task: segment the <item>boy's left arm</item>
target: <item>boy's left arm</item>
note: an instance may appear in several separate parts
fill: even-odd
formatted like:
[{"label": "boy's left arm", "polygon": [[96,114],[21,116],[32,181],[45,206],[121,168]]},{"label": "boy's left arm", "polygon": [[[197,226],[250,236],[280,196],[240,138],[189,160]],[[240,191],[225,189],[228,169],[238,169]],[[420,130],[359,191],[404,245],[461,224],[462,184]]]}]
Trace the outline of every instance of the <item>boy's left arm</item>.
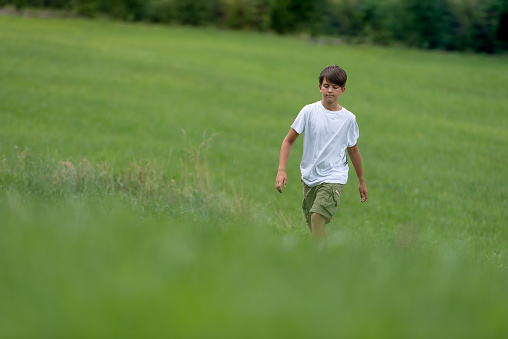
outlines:
[{"label": "boy's left arm", "polygon": [[367,200],[367,190],[365,181],[364,177],[360,153],[357,144],[353,146],[348,148],[347,147],[348,154],[351,161],[355,169],[359,182],[359,190],[361,198],[362,203]]}]

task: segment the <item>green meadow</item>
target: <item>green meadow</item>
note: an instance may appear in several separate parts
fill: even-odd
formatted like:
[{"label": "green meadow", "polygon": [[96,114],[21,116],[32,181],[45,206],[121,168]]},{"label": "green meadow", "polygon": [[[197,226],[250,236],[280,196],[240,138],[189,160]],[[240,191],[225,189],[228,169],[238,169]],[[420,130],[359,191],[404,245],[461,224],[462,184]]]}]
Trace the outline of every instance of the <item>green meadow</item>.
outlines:
[{"label": "green meadow", "polygon": [[[0,338],[84,338],[107,337],[238,338],[504,338],[508,336],[508,184],[508,56],[417,51],[405,48],[344,44],[333,41],[224,30],[57,18],[0,17]],[[303,138],[295,143],[288,164],[288,186],[281,196],[274,187],[281,142],[302,106],[320,99],[317,78],[323,66],[338,64],[348,72],[347,90],[339,102],[355,114],[360,128],[359,146],[370,197],[361,205],[353,168],[335,219],[328,226],[329,246],[320,250],[312,243],[302,215],[299,166]]]}]

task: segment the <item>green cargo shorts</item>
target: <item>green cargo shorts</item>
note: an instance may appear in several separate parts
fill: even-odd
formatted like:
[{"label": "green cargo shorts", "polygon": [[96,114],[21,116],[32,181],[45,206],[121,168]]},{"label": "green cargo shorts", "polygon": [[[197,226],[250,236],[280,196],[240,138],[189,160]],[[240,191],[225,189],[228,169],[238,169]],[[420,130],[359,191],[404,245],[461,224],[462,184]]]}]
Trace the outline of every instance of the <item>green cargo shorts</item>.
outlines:
[{"label": "green cargo shorts", "polygon": [[335,213],[340,202],[340,195],[345,184],[333,183],[324,183],[314,187],[307,186],[302,180],[303,188],[303,201],[302,205],[303,211],[307,225],[311,231],[311,216],[313,213],[317,213],[325,218],[327,224],[330,222]]}]

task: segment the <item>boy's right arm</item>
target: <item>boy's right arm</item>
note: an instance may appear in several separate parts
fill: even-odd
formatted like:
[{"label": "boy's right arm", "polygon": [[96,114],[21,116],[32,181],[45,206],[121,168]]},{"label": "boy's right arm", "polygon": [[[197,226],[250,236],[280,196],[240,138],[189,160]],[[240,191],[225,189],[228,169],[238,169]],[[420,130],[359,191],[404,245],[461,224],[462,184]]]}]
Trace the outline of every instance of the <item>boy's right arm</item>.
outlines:
[{"label": "boy's right arm", "polygon": [[299,135],[292,127],[286,136],[283,141],[281,147],[279,161],[279,165],[275,185],[276,188],[281,194],[283,186],[285,189],[287,182],[286,167],[289,156],[293,143],[295,142]]}]

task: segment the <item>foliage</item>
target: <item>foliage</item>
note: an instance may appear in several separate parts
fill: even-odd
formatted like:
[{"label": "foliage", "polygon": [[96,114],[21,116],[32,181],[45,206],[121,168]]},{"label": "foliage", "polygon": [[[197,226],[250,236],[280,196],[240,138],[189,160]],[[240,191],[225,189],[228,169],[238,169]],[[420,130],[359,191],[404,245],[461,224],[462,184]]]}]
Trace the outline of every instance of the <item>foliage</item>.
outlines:
[{"label": "foliage", "polygon": [[273,0],[252,0],[248,1],[242,0],[221,0],[221,7],[223,10],[223,15],[221,25],[225,25],[227,27],[235,29],[253,29],[261,31],[265,31],[271,28],[271,22],[272,4]]},{"label": "foliage", "polygon": [[70,10],[79,15],[92,17],[102,13],[117,19],[135,21],[147,21],[198,26],[207,25],[237,29],[253,29],[261,31],[272,30],[280,34],[306,32],[314,36],[322,35],[343,37],[350,41],[369,41],[382,44],[401,42],[410,46],[428,49],[469,50],[480,52],[493,53],[505,50],[508,44],[508,0],[331,0],[121,0],[3,0],[3,5],[10,4],[20,8],[27,6],[34,7],[47,7]]}]

